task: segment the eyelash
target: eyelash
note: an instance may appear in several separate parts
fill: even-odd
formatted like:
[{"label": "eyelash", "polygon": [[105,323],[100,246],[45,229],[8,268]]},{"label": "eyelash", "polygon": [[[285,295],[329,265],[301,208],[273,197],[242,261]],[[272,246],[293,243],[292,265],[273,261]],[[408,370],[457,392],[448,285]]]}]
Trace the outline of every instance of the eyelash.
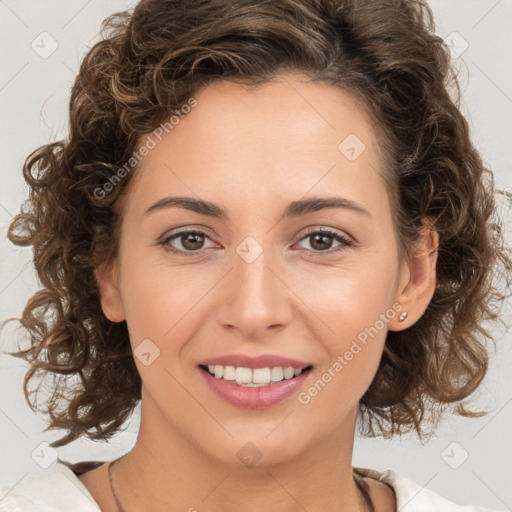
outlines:
[{"label": "eyelash", "polygon": [[[300,238],[299,243],[315,234],[323,234],[331,236],[338,242],[342,244],[333,250],[317,251],[309,251],[316,255],[330,255],[346,249],[355,246],[353,241],[335,231],[328,229],[322,229],[314,228],[309,230]],[[194,256],[200,254],[202,250],[192,251],[184,251],[173,247],[169,244],[171,240],[176,239],[188,234],[202,235],[206,238],[210,238],[207,234],[199,230],[185,230],[173,234],[167,237],[159,243],[165,251],[184,256]]]}]

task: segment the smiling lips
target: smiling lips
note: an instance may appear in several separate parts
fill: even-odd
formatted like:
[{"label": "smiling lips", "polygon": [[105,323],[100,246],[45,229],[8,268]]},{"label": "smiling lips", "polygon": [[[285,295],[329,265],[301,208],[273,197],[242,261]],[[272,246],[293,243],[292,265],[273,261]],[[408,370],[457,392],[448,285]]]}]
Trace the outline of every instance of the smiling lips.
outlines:
[{"label": "smiling lips", "polygon": [[231,404],[241,408],[258,409],[268,407],[276,404],[286,399],[298,390],[309,375],[312,365],[308,363],[284,357],[272,355],[261,355],[257,357],[253,357],[242,355],[228,355],[209,359],[202,361],[199,365],[208,386],[218,397]]}]

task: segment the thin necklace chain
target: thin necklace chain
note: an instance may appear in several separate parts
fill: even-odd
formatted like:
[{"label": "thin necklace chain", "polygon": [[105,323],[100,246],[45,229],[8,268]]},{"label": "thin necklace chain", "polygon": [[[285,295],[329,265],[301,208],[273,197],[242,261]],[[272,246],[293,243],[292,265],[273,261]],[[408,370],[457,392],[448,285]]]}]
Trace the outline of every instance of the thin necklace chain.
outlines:
[{"label": "thin necklace chain", "polygon": [[[120,460],[120,458],[113,461],[109,462],[108,467],[108,471],[109,479],[111,490],[115,500],[120,512],[126,512],[122,505],[113,485],[112,474],[112,468],[114,464]],[[365,504],[365,512],[373,512],[375,511],[373,503],[370,497],[368,492],[363,490],[360,486],[362,484],[357,484],[358,489],[364,500]]]},{"label": "thin necklace chain", "polygon": [[109,479],[111,490],[117,505],[120,511],[121,512],[126,512],[122,505],[121,506],[120,500],[115,491],[112,479],[112,472],[111,470],[114,464],[120,460],[120,458],[114,461],[109,463],[108,467],[108,471]]}]

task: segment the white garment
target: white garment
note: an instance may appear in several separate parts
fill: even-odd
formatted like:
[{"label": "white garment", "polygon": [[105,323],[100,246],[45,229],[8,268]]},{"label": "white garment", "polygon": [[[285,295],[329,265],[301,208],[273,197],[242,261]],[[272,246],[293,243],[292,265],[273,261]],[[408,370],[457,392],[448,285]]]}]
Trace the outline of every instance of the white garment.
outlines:
[{"label": "white garment", "polygon": [[[86,488],[69,467],[64,464],[58,462],[42,476],[28,476],[16,485],[0,485],[0,512],[99,512],[100,509]],[[372,469],[358,468],[360,473],[388,484],[394,489],[397,501],[397,511],[402,512],[494,512],[489,509],[476,506],[462,506],[450,501],[391,470],[387,470],[382,473]]]}]

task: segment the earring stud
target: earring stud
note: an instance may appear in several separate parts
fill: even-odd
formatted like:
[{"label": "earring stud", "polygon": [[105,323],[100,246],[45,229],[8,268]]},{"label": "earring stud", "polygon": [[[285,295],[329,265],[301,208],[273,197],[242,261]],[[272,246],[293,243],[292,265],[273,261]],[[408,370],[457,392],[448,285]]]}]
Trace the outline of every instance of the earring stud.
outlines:
[{"label": "earring stud", "polygon": [[404,311],[404,312],[400,314],[399,318],[399,322],[402,322],[407,318],[408,314],[408,313]]}]

